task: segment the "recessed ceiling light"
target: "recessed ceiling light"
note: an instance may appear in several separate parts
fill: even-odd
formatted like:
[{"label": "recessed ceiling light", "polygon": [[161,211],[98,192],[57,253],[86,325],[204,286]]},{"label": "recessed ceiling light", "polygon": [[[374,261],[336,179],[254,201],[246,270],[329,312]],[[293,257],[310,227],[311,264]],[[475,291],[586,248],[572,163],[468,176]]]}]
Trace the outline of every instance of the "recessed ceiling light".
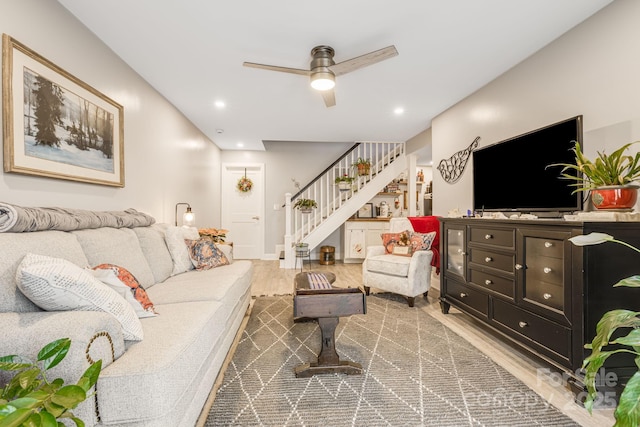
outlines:
[{"label": "recessed ceiling light", "polygon": [[236,147],[240,148],[244,147],[244,143],[242,142],[238,142],[236,145]]},{"label": "recessed ceiling light", "polygon": [[394,109],[394,114],[398,115],[402,115],[404,112],[404,108],[400,107],[398,107]]},{"label": "recessed ceiling light", "polygon": [[214,104],[216,108],[221,109],[225,108],[226,106],[225,102],[220,100],[216,100]]}]

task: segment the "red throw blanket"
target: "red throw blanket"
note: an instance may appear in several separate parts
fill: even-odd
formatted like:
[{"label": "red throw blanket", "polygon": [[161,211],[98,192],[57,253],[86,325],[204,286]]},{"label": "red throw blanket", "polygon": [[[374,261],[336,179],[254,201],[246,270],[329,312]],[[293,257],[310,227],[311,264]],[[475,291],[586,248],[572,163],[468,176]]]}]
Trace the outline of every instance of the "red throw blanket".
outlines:
[{"label": "red throw blanket", "polygon": [[439,222],[437,216],[425,216],[423,217],[408,217],[413,227],[415,232],[426,233],[434,231],[436,232],[436,236],[432,244],[431,251],[432,249],[434,255],[430,264],[436,268],[436,274],[439,274],[440,270],[439,240],[440,239]]}]

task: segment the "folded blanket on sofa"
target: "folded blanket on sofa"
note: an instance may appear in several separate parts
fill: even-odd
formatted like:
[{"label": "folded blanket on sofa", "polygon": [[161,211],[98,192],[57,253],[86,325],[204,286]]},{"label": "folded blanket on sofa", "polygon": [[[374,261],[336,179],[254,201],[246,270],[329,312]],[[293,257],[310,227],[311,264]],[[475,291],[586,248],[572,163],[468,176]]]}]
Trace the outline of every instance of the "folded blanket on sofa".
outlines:
[{"label": "folded blanket on sofa", "polygon": [[132,228],[152,225],[155,221],[153,217],[130,208],[123,211],[93,211],[52,207],[37,208],[31,207],[22,207],[0,202],[0,232],[28,232],[46,230],[53,230],[68,231],[84,229],[93,229],[102,227],[121,228]]}]

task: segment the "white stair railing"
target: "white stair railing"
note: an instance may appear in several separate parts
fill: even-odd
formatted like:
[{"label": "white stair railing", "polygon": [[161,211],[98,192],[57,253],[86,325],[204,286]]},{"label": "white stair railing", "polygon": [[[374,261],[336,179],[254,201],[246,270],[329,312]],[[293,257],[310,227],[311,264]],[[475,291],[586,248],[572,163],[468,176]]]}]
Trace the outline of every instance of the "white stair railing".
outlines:
[{"label": "white stair railing", "polygon": [[[404,142],[361,142],[297,194],[292,197],[288,192],[285,196],[285,211],[284,268],[295,268],[295,243],[308,243],[310,251],[342,224],[406,167],[404,152],[405,146]],[[340,191],[334,180],[345,173],[355,178],[349,191]],[[311,199],[316,201],[317,207],[306,213],[293,207],[298,199]],[[353,165],[360,159],[367,159],[371,162],[368,174],[360,176]],[[374,185],[373,189],[367,187]]]}]

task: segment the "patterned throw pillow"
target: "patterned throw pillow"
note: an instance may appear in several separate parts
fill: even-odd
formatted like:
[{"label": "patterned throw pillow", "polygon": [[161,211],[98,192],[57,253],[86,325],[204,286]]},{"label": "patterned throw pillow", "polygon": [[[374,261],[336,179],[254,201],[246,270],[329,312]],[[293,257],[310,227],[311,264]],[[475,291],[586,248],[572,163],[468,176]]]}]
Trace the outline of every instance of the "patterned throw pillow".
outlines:
[{"label": "patterned throw pillow", "polygon": [[28,253],[23,259],[17,270],[16,276],[18,287],[30,300],[44,310],[51,311],[101,311],[111,314],[121,325],[125,340],[139,341],[143,339],[143,328],[133,308],[117,293],[94,277],[89,271],[63,259]]},{"label": "patterned throw pillow", "polygon": [[[125,300],[131,304],[139,318],[156,316],[155,308],[146,291],[133,275],[129,271],[122,267],[112,264],[104,264],[93,267],[94,276],[123,296]],[[122,295],[121,290],[127,291]]]},{"label": "patterned throw pillow", "polygon": [[218,249],[215,243],[210,239],[205,237],[197,240],[193,240],[185,239],[189,255],[190,258],[196,270],[206,270],[220,266],[229,264],[229,261],[222,251]]},{"label": "patterned throw pillow", "polygon": [[180,274],[193,269],[194,268],[189,256],[187,248],[185,244],[185,239],[196,239],[200,238],[197,228],[193,227],[178,227],[170,226],[165,232],[165,240],[174,264],[172,272],[172,275]]},{"label": "patterned throw pillow", "polygon": [[410,241],[414,251],[426,250],[430,250],[434,240],[436,236],[436,232],[435,231],[427,233],[410,232]]},{"label": "patterned throw pillow", "polygon": [[[409,232],[405,230],[405,231],[398,233],[385,233],[381,234],[382,240],[383,245],[385,249],[385,253],[389,254],[393,254],[395,246],[404,247],[410,247],[411,245],[409,237]],[[403,252],[407,252],[402,249],[395,250],[396,254],[411,255],[411,251],[408,253],[400,253]]]}]

